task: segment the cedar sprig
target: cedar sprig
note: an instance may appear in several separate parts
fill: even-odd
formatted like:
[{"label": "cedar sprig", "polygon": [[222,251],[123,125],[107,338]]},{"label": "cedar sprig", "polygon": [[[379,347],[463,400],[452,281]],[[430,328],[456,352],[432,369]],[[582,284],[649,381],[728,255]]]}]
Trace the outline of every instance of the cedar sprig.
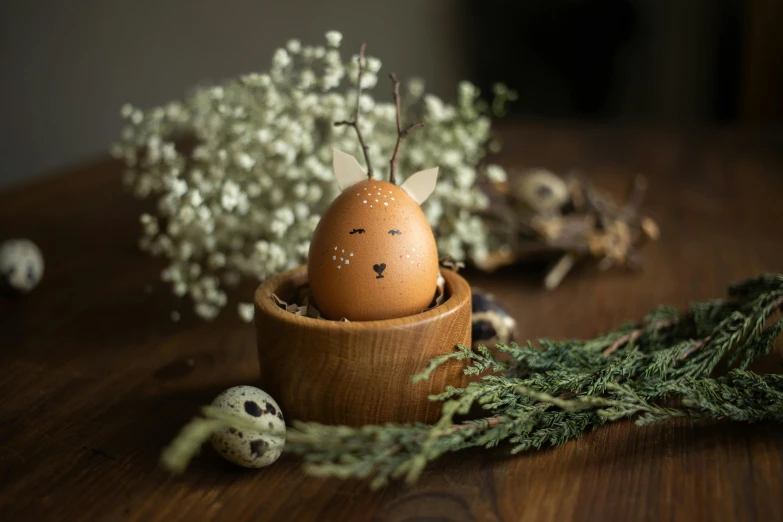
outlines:
[{"label": "cedar sprig", "polygon": [[[453,360],[465,362],[465,373],[482,377],[462,388],[450,387],[430,399],[442,402],[442,416],[436,424],[402,424],[370,425],[357,428],[297,422],[287,431],[285,451],[303,456],[307,473],[319,476],[367,479],[374,489],[398,478],[414,483],[428,464],[445,454],[472,447],[493,447],[504,442],[510,443],[512,453],[562,444],[610,422],[634,417],[638,426],[684,417],[697,421],[719,419],[743,422],[783,422],[783,375],[760,375],[745,369],[752,361],[770,352],[783,327],[783,319],[769,325],[771,316],[783,307],[783,275],[769,274],[730,287],[728,299],[694,303],[684,311],[663,307],[656,309],[638,323],[628,323],[613,331],[588,340],[542,341],[472,349],[459,345],[454,352],[433,359],[413,381],[425,380],[442,365]],[[725,377],[709,377],[718,364],[723,362],[740,364]],[[171,443],[175,448],[197,449],[196,439]],[[183,451],[178,462],[163,462],[172,470],[184,470]],[[182,432],[203,436],[207,428]],[[209,411],[194,423],[211,421]],[[219,418],[221,428],[231,419],[224,415]]]}]

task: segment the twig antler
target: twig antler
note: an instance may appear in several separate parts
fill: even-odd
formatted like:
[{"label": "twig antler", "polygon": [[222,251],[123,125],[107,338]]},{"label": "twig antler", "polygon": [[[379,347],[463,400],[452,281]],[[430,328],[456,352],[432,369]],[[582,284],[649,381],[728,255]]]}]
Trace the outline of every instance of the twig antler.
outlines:
[{"label": "twig antler", "polygon": [[399,91],[399,87],[400,83],[395,74],[391,73],[389,76],[393,85],[393,93],[396,110],[396,118],[398,137],[392,158],[390,160],[390,182],[396,185],[396,169],[399,151],[402,140],[410,131],[419,126],[424,124],[420,122],[411,124],[404,129],[402,128],[401,117],[401,107]]},{"label": "twig antler", "polygon": [[370,158],[368,147],[362,136],[358,123],[359,122],[362,86],[362,80],[364,69],[364,56],[366,45],[364,42],[361,46],[358,61],[357,96],[356,108],[354,118],[351,122],[347,120],[335,122],[333,126],[341,126],[345,125],[352,126],[355,130],[359,141],[363,151],[368,170],[367,174],[369,179],[373,179],[373,170]]}]

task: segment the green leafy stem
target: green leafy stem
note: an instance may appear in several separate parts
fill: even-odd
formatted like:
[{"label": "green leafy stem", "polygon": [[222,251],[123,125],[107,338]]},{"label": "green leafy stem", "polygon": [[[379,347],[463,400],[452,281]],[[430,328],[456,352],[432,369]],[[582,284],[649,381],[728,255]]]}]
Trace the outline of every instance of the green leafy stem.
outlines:
[{"label": "green leafy stem", "polygon": [[[590,340],[541,340],[536,343],[483,346],[474,349],[458,345],[455,351],[435,358],[413,381],[425,380],[443,364],[455,360],[465,362],[465,373],[479,378],[462,388],[450,387],[429,399],[442,402],[441,419],[436,423],[369,425],[356,428],[295,421],[286,433],[285,451],[302,456],[306,473],[317,476],[368,479],[374,489],[400,477],[413,484],[428,464],[444,454],[472,447],[492,448],[502,442],[511,444],[513,453],[563,444],[609,422],[634,417],[639,427],[684,416],[695,421],[717,419],[746,422],[783,422],[783,374],[760,374],[747,370],[750,363],[771,351],[783,327],[783,319],[772,322],[772,316],[783,308],[783,274],[768,274],[730,286],[727,299],[693,303],[685,311],[661,306],[637,323],[630,323]],[[162,465],[173,472],[181,472],[213,432],[226,427],[255,429],[242,418],[207,406],[162,453]],[[722,361],[733,367],[724,377],[711,376]],[[477,407],[484,415],[469,415]]]}]

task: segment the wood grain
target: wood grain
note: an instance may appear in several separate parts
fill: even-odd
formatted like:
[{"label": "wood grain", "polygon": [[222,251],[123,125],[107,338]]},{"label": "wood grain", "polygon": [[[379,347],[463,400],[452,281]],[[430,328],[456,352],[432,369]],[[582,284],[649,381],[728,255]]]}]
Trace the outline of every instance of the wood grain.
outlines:
[{"label": "wood grain", "polygon": [[307,267],[303,266],[279,275],[260,285],[255,294],[255,325],[261,374],[259,382],[262,388],[273,396],[290,419],[356,426],[372,423],[436,422],[440,415],[440,405],[428,400],[429,395],[441,392],[447,385],[464,386],[467,380],[462,372],[463,364],[453,361],[427,381],[411,384],[411,376],[421,371],[432,358],[450,352],[458,344],[469,346],[471,335],[471,297],[469,284],[459,275],[449,270],[441,270],[446,282],[444,292],[446,299],[441,305],[420,314],[403,318],[377,321],[344,322],[298,316],[281,309],[272,298],[273,294],[289,302],[295,291],[307,283]]},{"label": "wood grain", "polygon": [[[609,426],[558,448],[509,457],[507,447],[449,455],[433,465],[414,488],[396,484],[373,494],[362,482],[314,479],[303,475],[298,461],[287,457],[264,470],[247,472],[230,467],[206,449],[183,477],[171,477],[156,466],[160,451],[186,421],[227,386],[257,383],[259,371],[253,326],[239,322],[230,305],[225,315],[210,323],[198,321],[160,285],[145,293],[145,285],[156,281],[163,263],[137,252],[138,214],[150,208],[122,193],[117,164],[101,162],[67,171],[42,182],[0,194],[0,237],[29,236],[41,246],[48,264],[41,286],[23,300],[0,300],[0,520],[173,521],[313,520],[648,521],[766,521],[783,520],[783,431],[780,426],[672,423],[640,429],[628,421]],[[522,338],[591,336],[641,316],[660,303],[684,306],[690,301],[723,296],[727,283],[766,271],[783,271],[780,201],[783,194],[783,133],[734,129],[643,129],[545,124],[509,125],[501,129],[506,152],[497,160],[510,168],[543,166],[562,172],[577,167],[611,192],[623,195],[633,174],[641,172],[651,179],[646,211],[661,224],[662,240],[644,248],[644,273],[633,274],[618,269],[601,274],[593,265],[581,265],[552,293],[540,289],[545,267],[510,267],[490,276],[468,271],[467,280],[494,293],[518,321]],[[781,372],[780,353],[768,357],[759,369]],[[251,301],[256,284],[241,287],[236,298]],[[183,320],[173,324],[167,317],[174,306],[183,309]]]}]

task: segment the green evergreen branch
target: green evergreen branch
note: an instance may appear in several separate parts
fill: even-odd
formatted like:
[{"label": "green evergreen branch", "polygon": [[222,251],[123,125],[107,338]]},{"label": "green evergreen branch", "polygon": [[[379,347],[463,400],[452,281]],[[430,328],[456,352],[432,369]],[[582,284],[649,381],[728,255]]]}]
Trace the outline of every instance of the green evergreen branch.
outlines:
[{"label": "green evergreen branch", "polygon": [[[783,374],[761,375],[745,370],[752,361],[769,353],[783,330],[783,319],[768,325],[771,316],[783,306],[783,275],[770,274],[730,286],[728,299],[691,304],[685,312],[661,306],[637,323],[628,324],[590,340],[547,341],[476,348],[457,346],[454,352],[433,359],[421,373],[412,377],[413,383],[427,379],[441,366],[452,361],[464,361],[466,374],[481,375],[481,379],[462,388],[449,387],[429,399],[442,402],[442,416],[435,425],[405,424],[370,425],[357,428],[296,422],[287,430],[285,451],[303,456],[307,473],[319,476],[368,479],[374,489],[396,479],[416,480],[428,463],[447,453],[473,447],[493,447],[505,441],[512,445],[512,453],[562,444],[609,422],[635,417],[638,426],[684,417],[695,421],[718,419],[745,422],[783,422]],[[162,464],[173,471],[181,471],[214,430],[232,426],[248,429],[243,419],[206,407],[202,418],[193,420],[163,453]],[[721,361],[740,364],[725,377],[708,377]],[[484,417],[476,419],[469,414],[476,409],[484,410]],[[676,408],[669,400],[679,398]]]}]

